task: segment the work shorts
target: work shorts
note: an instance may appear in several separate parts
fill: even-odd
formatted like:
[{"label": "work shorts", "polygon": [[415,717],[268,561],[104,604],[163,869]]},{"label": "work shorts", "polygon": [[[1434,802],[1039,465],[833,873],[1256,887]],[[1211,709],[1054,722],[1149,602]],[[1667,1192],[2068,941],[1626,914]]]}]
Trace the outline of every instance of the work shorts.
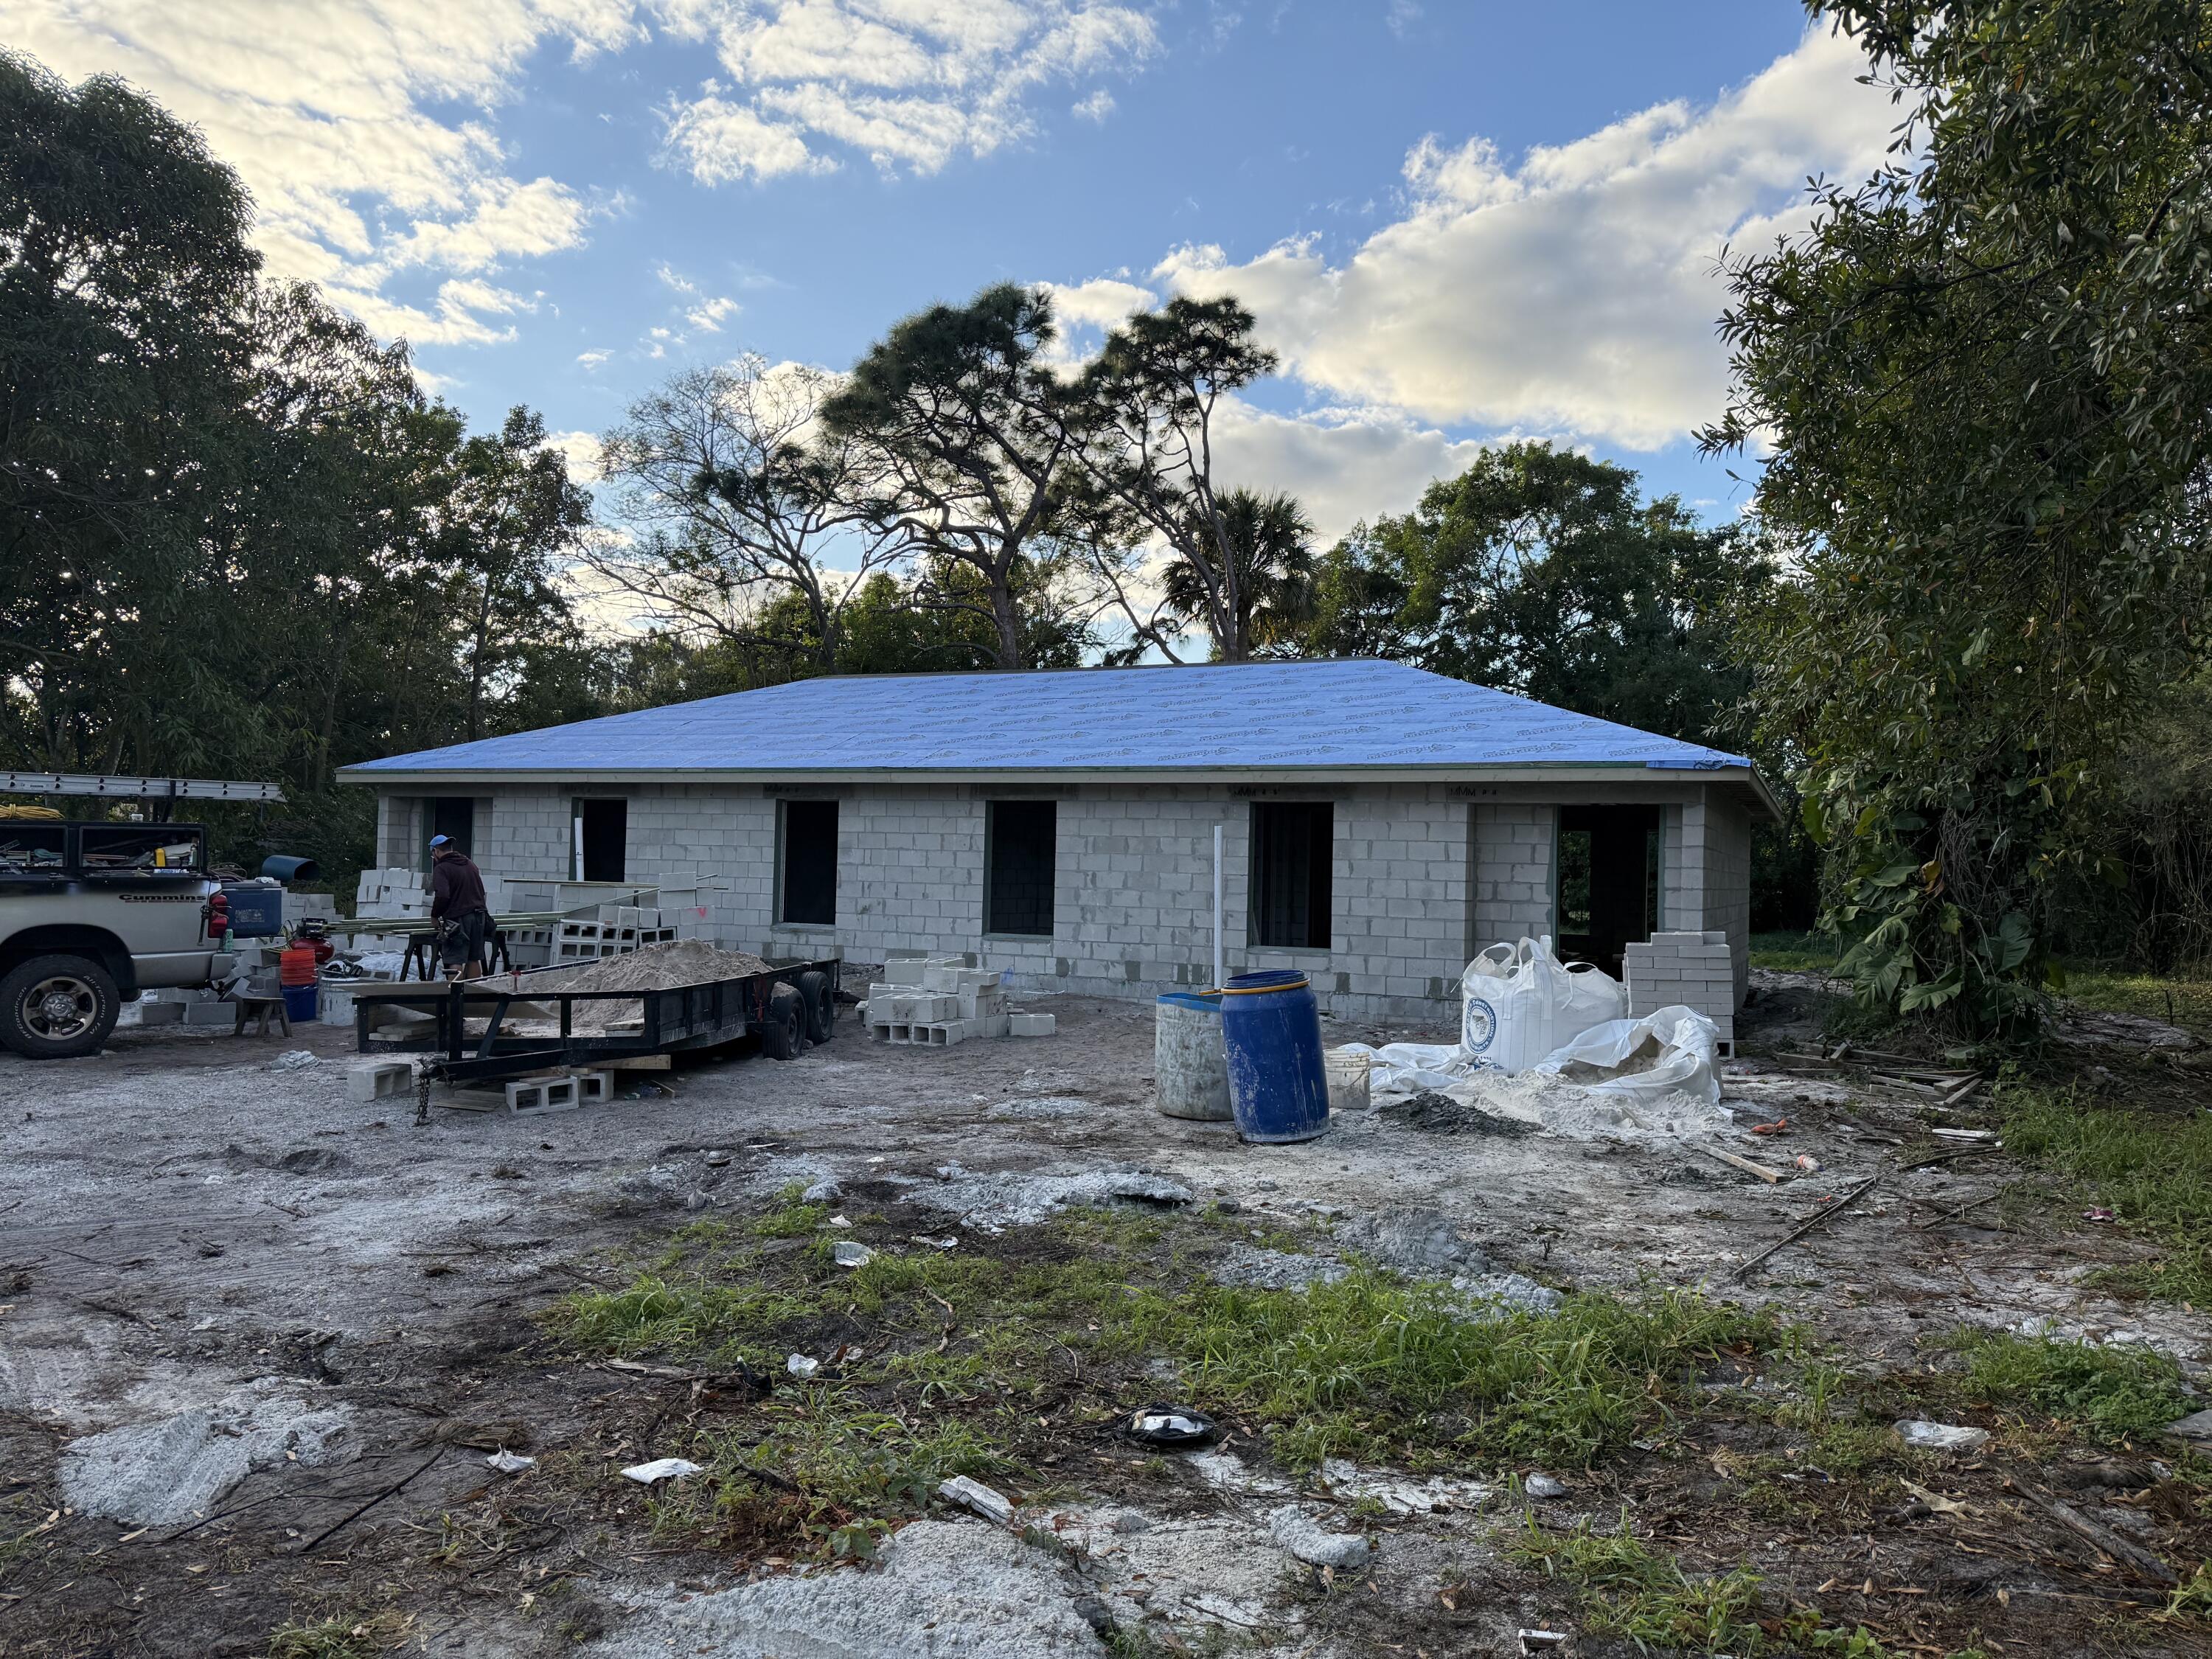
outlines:
[{"label": "work shorts", "polygon": [[481,967],[486,965],[489,916],[482,910],[449,918],[441,952],[443,963],[447,970],[458,969],[472,961]]}]

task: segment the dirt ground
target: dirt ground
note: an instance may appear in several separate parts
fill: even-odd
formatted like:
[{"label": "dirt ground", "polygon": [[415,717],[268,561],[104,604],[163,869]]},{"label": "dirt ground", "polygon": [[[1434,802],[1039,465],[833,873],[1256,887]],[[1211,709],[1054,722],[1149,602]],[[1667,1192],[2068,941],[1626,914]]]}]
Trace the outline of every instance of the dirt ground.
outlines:
[{"label": "dirt ground", "polygon": [[[1059,1499],[1053,1530],[1082,1538],[1103,1580],[951,1510],[895,1537],[880,1569],[817,1571],[663,1541],[619,1465],[653,1456],[688,1384],[559,1353],[539,1316],[579,1285],[617,1285],[643,1243],[702,1217],[753,1214],[793,1182],[874,1182],[903,1213],[980,1249],[1103,1185],[1163,1182],[1261,1218],[1442,1238],[1431,1273],[1524,1276],[1559,1290],[1686,1286],[1778,1309],[1869,1366],[1911,1367],[1922,1334],[1962,1325],[2146,1341],[2195,1374],[2208,1353],[2207,1317],[2179,1305],[2121,1302],[2081,1281],[2142,1252],[2125,1239],[1972,1205],[2021,1171],[1990,1151],[1905,1170],[1966,1143],[1931,1139],[1924,1097],[1750,1057],[1727,1064],[1728,1148],[1779,1165],[1804,1154],[1821,1168],[1771,1187],[1693,1148],[1418,1132],[1376,1113],[1342,1117],[1316,1142],[1263,1147],[1153,1109],[1150,1006],[1053,998],[1060,1035],[928,1051],[871,1044],[855,1027],[785,1065],[743,1051],[624,1080],[634,1098],[549,1116],[453,1109],[441,1092],[424,1127],[409,1097],[350,1103],[351,1030],[307,1025],[289,1041],[126,1028],[95,1059],[36,1066],[0,1054],[0,1656],[264,1654],[278,1626],[336,1617],[362,1646],[456,1655],[1103,1654],[1085,1597],[1122,1595],[1157,1650],[1513,1655],[1525,1627],[1574,1628],[1567,1592],[1501,1559],[1492,1534],[1529,1500],[1510,1490],[1463,1488],[1448,1509],[1389,1510],[1356,1594],[1284,1553],[1269,1521],[1297,1485],[1234,1449],[1183,1462],[1152,1495],[1102,1455],[1089,1488]],[[2040,1512],[2009,1507],[2002,1469],[1961,1464],[1948,1475],[1964,1509],[1792,1521],[1741,1503],[1729,1466],[1761,1449],[1741,1425],[1602,1472],[1568,1472],[1544,1519],[1620,1516],[1715,1567],[1741,1562],[1908,1652],[2201,1653],[2203,1626],[2113,1623],[2165,1597]],[[1809,1038],[1815,1014],[1806,982],[1771,975],[1745,1044],[1755,1057]],[[498,1447],[605,1468],[591,1492],[491,1473],[484,1456]],[[1881,1174],[1866,1199],[1738,1284],[1731,1270],[1837,1195]],[[2153,1541],[2180,1559],[2204,1554],[2202,1524],[2177,1510]],[[1451,1033],[1332,1024],[1327,1041],[1449,1040]],[[2098,1499],[2108,1525],[2151,1538],[2121,1499]],[[1786,1117],[1787,1137],[1753,1139],[1747,1125]]]}]

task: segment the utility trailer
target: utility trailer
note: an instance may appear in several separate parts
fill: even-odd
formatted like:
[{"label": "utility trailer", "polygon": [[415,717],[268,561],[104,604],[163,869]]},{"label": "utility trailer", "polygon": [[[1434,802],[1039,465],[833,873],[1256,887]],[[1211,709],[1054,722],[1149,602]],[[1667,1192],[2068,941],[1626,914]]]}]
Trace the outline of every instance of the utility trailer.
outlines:
[{"label": "utility trailer", "polygon": [[[369,1054],[377,1010],[401,1009],[435,1019],[432,1046],[437,1056],[422,1067],[423,1079],[458,1085],[501,1081],[544,1069],[582,1069],[676,1052],[711,1048],[757,1032],[771,1058],[792,1059],[806,1042],[827,1042],[835,1029],[841,958],[778,960],[761,973],[659,989],[568,990],[532,981],[561,972],[560,967],[506,974],[441,988],[362,985],[354,992],[357,1050]],[[642,1013],[635,1030],[577,1031],[579,1003],[638,1003]],[[517,1004],[557,1008],[558,1034],[501,1034]],[[465,1028],[474,1018],[485,1020],[483,1031],[472,1038]]]}]

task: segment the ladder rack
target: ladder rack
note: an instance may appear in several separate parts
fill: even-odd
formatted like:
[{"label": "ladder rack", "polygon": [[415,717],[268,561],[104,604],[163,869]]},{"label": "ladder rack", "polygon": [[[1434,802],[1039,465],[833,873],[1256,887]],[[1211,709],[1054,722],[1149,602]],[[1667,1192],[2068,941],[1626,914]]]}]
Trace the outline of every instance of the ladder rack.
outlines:
[{"label": "ladder rack", "polygon": [[77,775],[0,771],[0,794],[17,793],[106,797],[157,800],[205,799],[240,802],[282,802],[282,787],[274,783],[105,775]]}]

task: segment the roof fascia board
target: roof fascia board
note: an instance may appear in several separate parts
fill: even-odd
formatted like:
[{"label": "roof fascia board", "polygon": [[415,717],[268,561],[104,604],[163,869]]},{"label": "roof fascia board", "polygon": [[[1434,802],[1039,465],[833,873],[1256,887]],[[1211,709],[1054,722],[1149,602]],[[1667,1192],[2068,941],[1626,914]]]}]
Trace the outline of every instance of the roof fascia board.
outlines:
[{"label": "roof fascia board", "polygon": [[636,783],[675,784],[865,783],[920,786],[1003,782],[1027,784],[1131,783],[1154,785],[1438,782],[1467,784],[1632,781],[1692,787],[1720,783],[1747,786],[1779,817],[1771,794],[1752,769],[1740,767],[1683,768],[1564,762],[1528,765],[1341,768],[1126,768],[764,769],[736,768],[516,769],[445,770],[343,768],[337,774],[338,782],[380,787],[425,785],[490,787],[545,783],[587,787]]}]

